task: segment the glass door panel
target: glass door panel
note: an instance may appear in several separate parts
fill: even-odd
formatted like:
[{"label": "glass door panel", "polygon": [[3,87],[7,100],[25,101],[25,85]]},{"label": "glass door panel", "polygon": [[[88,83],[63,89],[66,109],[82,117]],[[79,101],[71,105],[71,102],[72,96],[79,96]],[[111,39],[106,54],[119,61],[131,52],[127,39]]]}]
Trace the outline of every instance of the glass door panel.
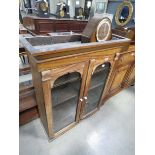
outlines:
[{"label": "glass door panel", "polygon": [[108,63],[105,63],[97,67],[94,72],[91,78],[91,81],[90,86],[88,92],[88,97],[85,97],[86,102],[85,107],[84,113],[86,114],[92,111],[97,108],[97,106],[100,100],[100,98],[102,94],[106,81],[107,80],[110,69],[110,63],[106,62]]},{"label": "glass door panel", "polygon": [[52,89],[51,90],[52,103],[53,121],[53,128],[54,132],[57,132],[75,121],[76,116],[76,112],[78,101],[81,83],[81,78],[80,73],[76,72],[72,72],[74,73],[69,73],[64,75],[60,77],[55,81]]}]

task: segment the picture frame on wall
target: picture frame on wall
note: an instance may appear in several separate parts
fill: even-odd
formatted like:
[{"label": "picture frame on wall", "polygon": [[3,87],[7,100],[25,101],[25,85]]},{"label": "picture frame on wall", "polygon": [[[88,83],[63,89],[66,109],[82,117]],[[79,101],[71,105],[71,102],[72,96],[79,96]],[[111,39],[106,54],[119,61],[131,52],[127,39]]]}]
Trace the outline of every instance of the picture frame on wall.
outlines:
[{"label": "picture frame on wall", "polygon": [[96,2],[96,13],[100,14],[104,13],[105,5],[105,3],[103,2]]}]

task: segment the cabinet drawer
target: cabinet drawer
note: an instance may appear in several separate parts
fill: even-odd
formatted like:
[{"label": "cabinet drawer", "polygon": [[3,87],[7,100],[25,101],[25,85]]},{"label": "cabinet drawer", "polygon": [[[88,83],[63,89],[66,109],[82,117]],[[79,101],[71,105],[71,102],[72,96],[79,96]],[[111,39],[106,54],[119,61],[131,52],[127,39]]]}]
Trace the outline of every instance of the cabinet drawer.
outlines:
[{"label": "cabinet drawer", "polygon": [[121,66],[122,66],[131,62],[135,60],[135,52],[129,52],[131,53],[126,53],[121,55],[119,61],[118,65]]}]

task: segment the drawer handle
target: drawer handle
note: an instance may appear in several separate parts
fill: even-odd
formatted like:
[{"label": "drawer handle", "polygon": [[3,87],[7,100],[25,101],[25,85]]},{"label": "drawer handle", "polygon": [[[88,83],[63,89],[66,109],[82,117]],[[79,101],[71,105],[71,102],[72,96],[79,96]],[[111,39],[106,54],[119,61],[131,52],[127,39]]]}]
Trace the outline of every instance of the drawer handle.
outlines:
[{"label": "drawer handle", "polygon": [[135,53],[131,53],[132,56],[135,56]]}]

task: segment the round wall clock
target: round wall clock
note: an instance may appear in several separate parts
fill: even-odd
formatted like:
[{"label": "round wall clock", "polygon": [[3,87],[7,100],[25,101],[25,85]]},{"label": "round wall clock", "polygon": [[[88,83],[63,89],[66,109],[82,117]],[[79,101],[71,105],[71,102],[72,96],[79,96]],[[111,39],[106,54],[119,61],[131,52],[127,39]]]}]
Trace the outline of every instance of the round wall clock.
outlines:
[{"label": "round wall clock", "polygon": [[83,16],[83,9],[81,8],[79,8],[79,16]]}]

